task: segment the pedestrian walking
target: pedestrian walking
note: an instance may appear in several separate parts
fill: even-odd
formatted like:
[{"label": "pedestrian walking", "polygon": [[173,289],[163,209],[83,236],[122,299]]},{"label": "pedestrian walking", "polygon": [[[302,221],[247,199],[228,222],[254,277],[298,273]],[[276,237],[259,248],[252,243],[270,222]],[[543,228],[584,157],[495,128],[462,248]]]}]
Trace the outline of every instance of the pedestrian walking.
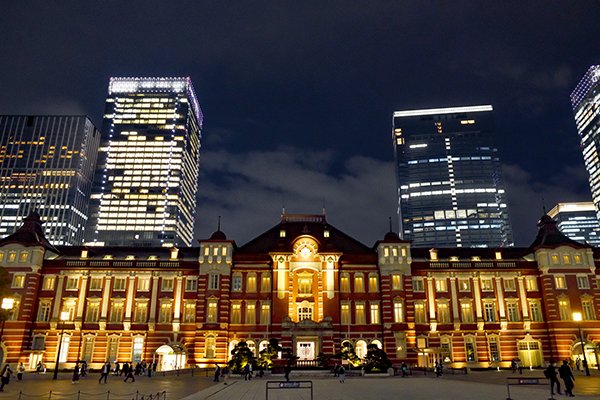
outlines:
[{"label": "pedestrian walking", "polygon": [[213,382],[219,382],[219,379],[221,375],[221,367],[218,365],[217,364],[214,374]]},{"label": "pedestrian walking", "polygon": [[572,391],[574,387],[574,383],[575,377],[574,379],[573,373],[568,360],[564,360],[562,365],[559,369],[559,374],[563,381],[565,386],[565,395],[572,397],[574,397]]},{"label": "pedestrian walking", "polygon": [[222,368],[221,373],[221,377],[223,381],[224,385],[227,385],[227,379],[229,376],[229,369],[228,365],[226,365]]},{"label": "pedestrian walking", "polygon": [[98,382],[101,383],[102,381],[103,380],[106,385],[107,381],[107,378],[110,372],[111,368],[110,362],[107,361],[102,367],[100,371],[102,373]]},{"label": "pedestrian walking", "polygon": [[87,363],[84,359],[81,363],[80,374],[81,377],[85,377],[87,376],[87,372],[88,368]]},{"label": "pedestrian walking", "polygon": [[580,368],[581,366],[581,361],[579,357],[578,356],[575,363],[576,367],[576,368],[578,372],[582,370]]},{"label": "pedestrian walking", "polygon": [[75,365],[73,372],[72,379],[72,384],[78,383],[80,375],[80,369],[78,361]]},{"label": "pedestrian walking", "polygon": [[125,377],[124,382],[126,382],[131,378],[133,383],[134,381],[135,383],[134,370],[133,363],[129,364],[127,362],[124,366],[124,370],[125,370],[125,366],[127,366],[127,369],[125,373],[124,371]]},{"label": "pedestrian walking", "polygon": [[114,376],[119,376],[121,371],[121,369],[120,365],[118,361],[115,362],[114,372]]},{"label": "pedestrian walking", "polygon": [[10,378],[13,372],[11,368],[10,369],[10,364],[7,363],[3,368],[1,373],[0,374],[0,382],[1,380],[0,388],[0,392],[4,392],[4,386],[8,384],[10,382]]},{"label": "pedestrian walking", "polygon": [[17,375],[18,381],[22,381],[23,375],[25,371],[25,368],[23,362],[21,362],[17,368]]},{"label": "pedestrian walking", "polygon": [[558,379],[557,375],[556,364],[554,360],[550,360],[550,362],[547,368],[544,372],[544,375],[550,380],[550,384],[551,394],[554,395],[555,393],[554,388],[556,385],[556,393],[561,394],[561,389],[560,382]]},{"label": "pedestrian walking", "polygon": [[334,377],[339,377],[339,373],[340,365],[336,363],[333,370],[334,374]]},{"label": "pedestrian walking", "polygon": [[344,383],[345,381],[345,370],[343,366],[340,366],[339,371],[338,369],[338,374],[340,383]]},{"label": "pedestrian walking", "polygon": [[517,364],[516,359],[512,359],[511,361],[511,365],[512,373],[516,373],[517,369]]},{"label": "pedestrian walking", "polygon": [[284,376],[287,382],[288,381],[290,380],[289,377],[290,374],[292,369],[290,364],[289,366],[289,364],[285,366],[284,371]]},{"label": "pedestrian walking", "polygon": [[436,377],[441,377],[443,374],[443,366],[441,362],[438,362],[436,361],[434,369],[435,371]]}]

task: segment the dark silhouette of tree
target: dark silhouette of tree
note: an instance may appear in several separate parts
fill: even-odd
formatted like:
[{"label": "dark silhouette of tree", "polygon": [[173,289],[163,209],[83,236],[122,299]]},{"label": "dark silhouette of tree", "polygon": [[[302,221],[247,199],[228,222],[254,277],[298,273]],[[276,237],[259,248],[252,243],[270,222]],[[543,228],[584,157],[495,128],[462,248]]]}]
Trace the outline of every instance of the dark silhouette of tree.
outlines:
[{"label": "dark silhouette of tree", "polygon": [[241,373],[246,365],[249,364],[254,365],[256,361],[256,357],[252,351],[248,346],[246,342],[242,341],[237,344],[231,352],[232,358],[228,363],[228,365],[232,373]]},{"label": "dark silhouette of tree", "polygon": [[355,368],[361,365],[362,361],[357,355],[354,347],[350,341],[346,341],[342,343],[342,347],[340,352],[337,356],[342,359],[348,360]]},{"label": "dark silhouette of tree", "polygon": [[367,347],[367,353],[365,359],[365,372],[386,372],[390,368],[392,364],[388,357],[386,352],[381,349],[375,344],[368,344]]},{"label": "dark silhouette of tree", "polygon": [[263,368],[267,369],[273,364],[272,360],[277,359],[279,354],[283,349],[279,344],[278,339],[274,338],[270,338],[267,347],[259,352],[258,365]]}]

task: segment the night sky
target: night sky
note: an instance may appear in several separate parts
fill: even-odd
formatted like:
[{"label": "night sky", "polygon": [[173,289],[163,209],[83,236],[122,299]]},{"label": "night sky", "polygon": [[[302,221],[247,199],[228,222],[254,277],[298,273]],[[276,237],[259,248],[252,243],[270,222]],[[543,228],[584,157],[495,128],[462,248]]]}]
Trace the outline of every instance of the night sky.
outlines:
[{"label": "night sky", "polygon": [[324,206],[330,223],[371,246],[388,231],[388,217],[397,215],[391,131],[393,110],[481,104],[491,104],[495,107],[496,129],[516,244],[526,246],[533,241],[544,198],[548,210],[558,201],[590,201],[590,194],[568,95],[591,64],[600,64],[600,1],[407,2],[399,1],[145,1],[4,1],[0,15],[0,114],[87,114],[100,128],[109,76],[191,76],[205,116],[196,233],[203,239],[216,229],[218,215],[222,215],[222,230],[240,245],[277,223],[284,203],[287,213],[321,213]]}]

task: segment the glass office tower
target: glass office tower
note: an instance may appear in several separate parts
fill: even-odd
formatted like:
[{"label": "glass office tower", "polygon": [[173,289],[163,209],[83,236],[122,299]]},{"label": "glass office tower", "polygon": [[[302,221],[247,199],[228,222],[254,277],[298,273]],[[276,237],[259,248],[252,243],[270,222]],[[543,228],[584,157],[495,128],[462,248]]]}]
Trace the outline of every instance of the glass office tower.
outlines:
[{"label": "glass office tower", "polygon": [[2,115],[0,119],[0,236],[6,236],[22,225],[22,219],[35,210],[40,214],[46,236],[53,245],[79,245],[83,242],[93,177],[100,137],[100,133],[86,116],[13,116]]},{"label": "glass office tower", "polygon": [[190,246],[192,242],[195,215],[201,129],[203,117],[190,78],[111,78],[106,102],[101,145],[92,198],[88,245]]},{"label": "glass office tower", "polygon": [[577,202],[573,203],[559,203],[547,214],[556,221],[559,229],[564,235],[576,241],[589,244],[596,247],[600,246],[600,225],[596,213],[596,208],[592,202]]},{"label": "glass office tower", "polygon": [[395,150],[398,186],[400,231],[403,239],[413,241],[414,246],[443,247],[497,247],[514,245],[505,192],[501,174],[497,147],[493,143],[494,122],[492,105],[477,106],[399,111],[393,113],[393,138]]},{"label": "glass office tower", "polygon": [[[581,147],[583,152],[584,163],[589,175],[589,183],[592,196],[592,200],[595,205],[597,210],[600,210],[600,162],[599,158],[600,144],[600,65],[595,65],[590,67],[575,89],[570,96],[575,119],[576,125],[580,138]],[[597,217],[600,218],[600,212]]]}]

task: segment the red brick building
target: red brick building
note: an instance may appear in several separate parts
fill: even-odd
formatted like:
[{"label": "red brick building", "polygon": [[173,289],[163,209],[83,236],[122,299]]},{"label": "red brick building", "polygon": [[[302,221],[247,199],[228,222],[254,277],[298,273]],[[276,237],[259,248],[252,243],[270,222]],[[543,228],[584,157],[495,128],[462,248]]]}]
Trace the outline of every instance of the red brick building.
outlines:
[{"label": "red brick building", "polygon": [[[557,230],[554,222],[546,215],[540,220],[538,236],[529,248],[452,248],[434,249],[414,248],[391,231],[370,248],[330,225],[324,215],[283,215],[278,224],[240,247],[219,230],[193,248],[53,247],[44,237],[38,215],[29,216],[21,229],[0,241],[0,264],[11,273],[13,306],[1,337],[2,360],[24,363],[32,368],[41,360],[49,367],[56,361],[59,340],[62,336],[61,366],[72,367],[76,360],[84,359],[94,368],[107,361],[157,360],[159,370],[225,362],[233,345],[245,340],[256,353],[266,345],[268,338],[276,338],[307,363],[321,353],[334,354],[344,341],[351,341],[360,357],[371,342],[383,347],[392,361],[429,365],[438,359],[455,366],[507,366],[516,357],[526,366],[538,366],[552,359],[581,357],[580,326],[584,337],[586,353],[590,366],[597,366],[597,351],[600,340],[600,293],[596,263],[600,255],[595,249],[568,239]],[[583,322],[573,322],[573,312],[581,313]]]}]

